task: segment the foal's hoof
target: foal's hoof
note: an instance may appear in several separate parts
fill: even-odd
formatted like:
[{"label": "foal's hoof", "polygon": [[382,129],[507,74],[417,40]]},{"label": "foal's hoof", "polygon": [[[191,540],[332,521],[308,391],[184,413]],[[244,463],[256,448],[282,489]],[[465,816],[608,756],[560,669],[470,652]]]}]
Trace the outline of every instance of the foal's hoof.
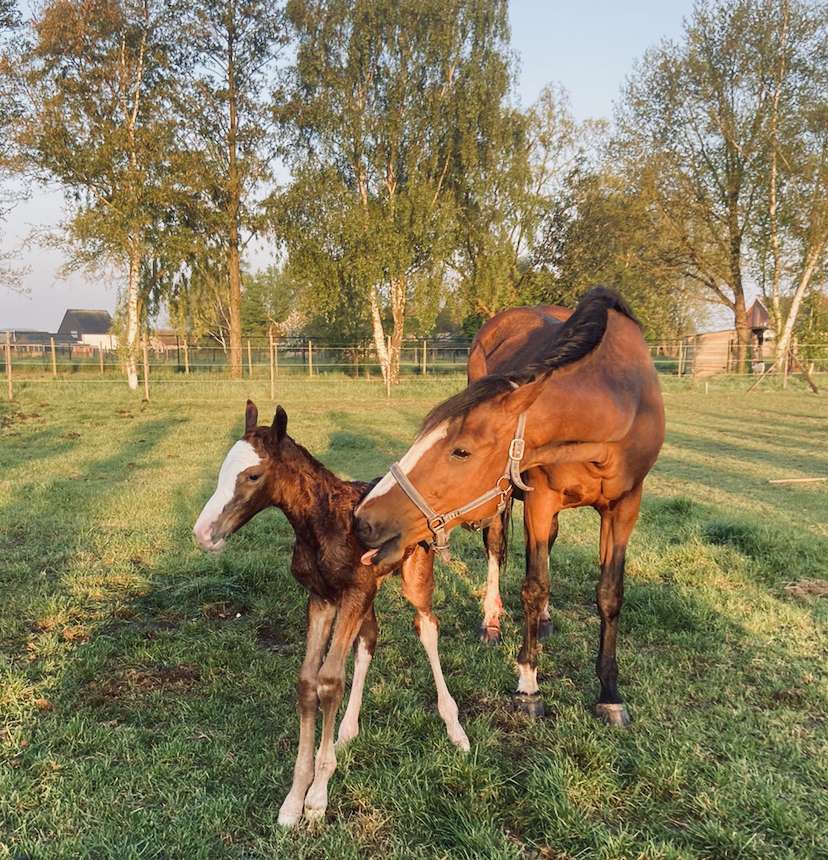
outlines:
[{"label": "foal's hoof", "polygon": [[479,639],[483,644],[493,646],[500,644],[501,640],[500,628],[492,626],[481,625],[479,633]]},{"label": "foal's hoof", "polygon": [[548,639],[553,634],[553,625],[551,619],[541,619],[538,621],[537,638],[542,641]]},{"label": "foal's hoof", "polygon": [[597,703],[595,709],[596,716],[602,721],[611,726],[623,728],[629,726],[631,722],[631,718],[625,704],[621,703]]},{"label": "foal's hoof", "polygon": [[518,692],[513,694],[512,706],[515,711],[534,718],[539,718],[545,716],[545,709],[543,700],[540,693],[524,693]]}]

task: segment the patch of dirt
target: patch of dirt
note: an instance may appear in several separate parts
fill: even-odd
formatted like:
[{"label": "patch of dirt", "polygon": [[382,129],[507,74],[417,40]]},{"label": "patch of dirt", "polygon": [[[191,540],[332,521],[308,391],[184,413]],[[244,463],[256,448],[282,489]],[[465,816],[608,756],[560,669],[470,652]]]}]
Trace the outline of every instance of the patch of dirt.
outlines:
[{"label": "patch of dirt", "polygon": [[74,431],[69,431],[66,433],[62,434],[60,438],[65,440],[76,439],[81,437],[81,433]]},{"label": "patch of dirt", "polygon": [[258,646],[266,650],[283,655],[287,655],[295,653],[295,643],[291,642],[284,634],[281,628],[268,622],[263,622],[256,627],[255,635],[255,639]]},{"label": "patch of dirt", "polygon": [[814,597],[823,598],[828,597],[828,581],[817,579],[804,579],[797,582],[787,585],[784,590],[789,594],[793,596],[802,598],[807,597]]},{"label": "patch of dirt", "polygon": [[213,603],[202,604],[201,611],[205,618],[216,621],[234,621],[248,614],[250,610],[248,606],[230,601],[221,601]]},{"label": "patch of dirt", "polygon": [[155,666],[145,669],[131,668],[112,672],[108,677],[88,682],[86,687],[91,703],[98,704],[129,698],[137,698],[155,692],[180,695],[191,692],[200,683],[200,670],[194,664],[182,664],[175,666]]},{"label": "patch of dirt", "polygon": [[119,417],[129,419],[133,419],[135,416],[132,412],[126,409],[119,409],[114,413]]}]

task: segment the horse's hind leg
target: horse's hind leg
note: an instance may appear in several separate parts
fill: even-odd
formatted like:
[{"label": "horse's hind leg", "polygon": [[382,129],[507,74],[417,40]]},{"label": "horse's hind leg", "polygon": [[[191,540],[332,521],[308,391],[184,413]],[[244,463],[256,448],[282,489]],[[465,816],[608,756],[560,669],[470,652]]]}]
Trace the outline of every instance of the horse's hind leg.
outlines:
[{"label": "horse's hind leg", "polygon": [[347,707],[339,728],[336,745],[337,750],[342,748],[359,734],[359,719],[366,677],[375,649],[378,632],[378,627],[373,603],[364,619],[354,646],[354,672]]},{"label": "horse's hind leg", "polygon": [[621,498],[601,510],[601,532],[600,547],[601,575],[596,591],[596,600],[600,617],[600,636],[596,670],[600,685],[600,694],[596,709],[596,715],[609,724],[623,727],[629,724],[630,717],[617,688],[618,671],[616,657],[616,648],[618,621],[623,601],[625,557],[626,547],[639,513],[642,489],[640,484]]},{"label": "horse's hind leg", "polygon": [[[553,626],[550,615],[548,592],[547,597],[541,610],[538,622],[538,640],[543,641],[549,638],[552,634],[553,630]],[[549,536],[547,542],[548,547],[550,554],[558,533],[558,513],[556,512],[553,517]]]},{"label": "horse's hind leg", "polygon": [[511,504],[509,504],[503,514],[497,517],[490,525],[483,529],[483,539],[488,561],[486,590],[483,602],[483,620],[480,630],[480,639],[484,644],[497,645],[501,640],[500,620],[503,610],[499,586],[500,572],[505,560],[507,548],[506,531],[507,518],[511,515]]}]

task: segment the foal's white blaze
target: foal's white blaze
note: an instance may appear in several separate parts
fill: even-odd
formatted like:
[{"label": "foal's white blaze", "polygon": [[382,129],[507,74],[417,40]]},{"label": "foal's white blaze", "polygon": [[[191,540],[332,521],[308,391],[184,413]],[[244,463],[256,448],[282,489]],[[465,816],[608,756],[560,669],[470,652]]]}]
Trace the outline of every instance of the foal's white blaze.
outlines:
[{"label": "foal's white blaze", "polygon": [[195,524],[193,531],[198,542],[204,549],[220,549],[224,541],[213,543],[211,533],[213,526],[225,507],[233,497],[238,475],[243,471],[260,463],[261,459],[251,445],[243,440],[239,440],[231,447],[220,469],[216,490],[204,507]]},{"label": "foal's white blaze", "polygon": [[[419,437],[398,463],[404,474],[408,475],[420,460],[437,442],[446,437],[448,430],[448,422],[443,422],[423,436]],[[381,497],[391,490],[395,486],[396,482],[389,471],[365,498],[355,513],[359,514],[359,510],[367,501]]]}]

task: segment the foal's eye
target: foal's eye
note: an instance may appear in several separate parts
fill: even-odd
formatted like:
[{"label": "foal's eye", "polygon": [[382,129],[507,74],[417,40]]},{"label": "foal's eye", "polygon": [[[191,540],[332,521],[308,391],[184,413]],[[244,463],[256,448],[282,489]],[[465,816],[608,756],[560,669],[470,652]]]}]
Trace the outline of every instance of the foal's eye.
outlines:
[{"label": "foal's eye", "polygon": [[461,448],[455,448],[451,453],[452,458],[459,460],[464,460],[471,456],[471,454],[468,450]]}]

